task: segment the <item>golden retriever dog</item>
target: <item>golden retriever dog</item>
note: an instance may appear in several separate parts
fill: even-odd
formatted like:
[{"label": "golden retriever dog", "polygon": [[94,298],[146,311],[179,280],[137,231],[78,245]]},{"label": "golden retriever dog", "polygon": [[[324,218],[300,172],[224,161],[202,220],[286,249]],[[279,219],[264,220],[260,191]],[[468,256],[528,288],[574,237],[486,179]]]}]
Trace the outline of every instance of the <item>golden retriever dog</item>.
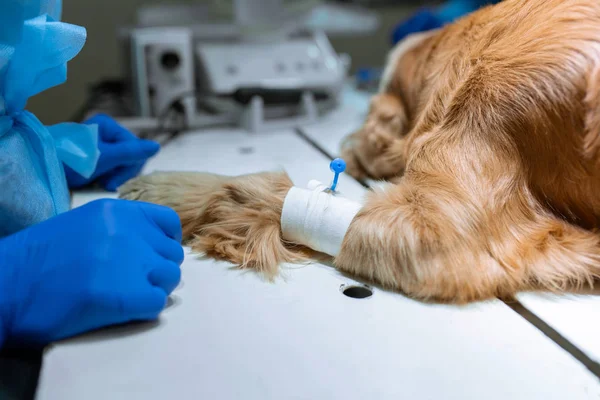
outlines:
[{"label": "golden retriever dog", "polygon": [[[370,191],[361,210],[352,221],[333,265],[339,270],[419,299],[461,303],[496,297],[509,298],[517,292],[531,290],[560,291],[591,285],[600,274],[600,237],[595,231],[600,225],[600,0],[508,0],[478,11],[442,29],[408,37],[390,53],[380,92],[373,98],[365,125],[345,141],[341,149],[351,175],[389,181],[382,188]],[[284,198],[293,184],[285,173],[267,172],[248,176],[227,177],[198,173],[159,173],[134,179],[121,188],[121,197],[169,205],[180,214],[186,239],[193,250],[263,272],[269,278],[277,274],[279,263],[304,261],[315,256],[308,248],[282,240],[280,220]]]}]

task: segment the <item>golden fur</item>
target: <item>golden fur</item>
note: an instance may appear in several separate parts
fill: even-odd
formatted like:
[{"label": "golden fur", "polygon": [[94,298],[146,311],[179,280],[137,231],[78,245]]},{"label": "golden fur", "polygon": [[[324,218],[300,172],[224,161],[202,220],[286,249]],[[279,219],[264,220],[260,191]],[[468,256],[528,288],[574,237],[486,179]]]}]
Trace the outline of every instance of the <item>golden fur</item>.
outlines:
[{"label": "golden fur", "polygon": [[[482,9],[438,31],[415,37],[389,60],[389,72],[380,93],[373,98],[366,124],[345,141],[342,152],[352,176],[390,180],[388,186],[370,193],[364,207],[353,220],[339,256],[333,261],[337,269],[422,299],[459,302],[511,296],[519,290],[564,290],[591,284],[600,274],[600,237],[595,231],[600,222],[600,3],[596,0],[510,0]],[[279,222],[284,196],[292,184],[284,173],[266,173],[233,178],[202,174],[151,175],[131,181],[120,190],[123,197],[154,202],[173,207],[181,215],[184,231],[195,249],[275,276],[279,263],[304,260],[312,256],[308,249],[282,242]]]}]

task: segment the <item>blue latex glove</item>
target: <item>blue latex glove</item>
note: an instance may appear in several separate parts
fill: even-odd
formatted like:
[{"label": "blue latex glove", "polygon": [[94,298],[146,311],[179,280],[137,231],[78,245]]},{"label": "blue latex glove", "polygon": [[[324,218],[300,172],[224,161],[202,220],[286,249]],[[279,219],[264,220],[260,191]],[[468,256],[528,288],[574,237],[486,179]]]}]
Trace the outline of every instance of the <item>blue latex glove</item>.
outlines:
[{"label": "blue latex glove", "polygon": [[109,191],[116,191],[118,187],[139,174],[146,161],[157,153],[161,147],[158,143],[138,138],[107,115],[99,114],[84,122],[85,124],[98,124],[98,147],[101,154],[94,174],[87,180],[65,165],[65,175],[70,188],[77,189],[96,181],[101,184],[103,188]]},{"label": "blue latex glove", "polygon": [[396,26],[392,33],[392,43],[395,44],[411,34],[439,28],[459,18],[476,10],[485,5],[498,3],[501,0],[448,0],[437,8],[431,9],[425,8],[418,11],[406,20]]},{"label": "blue latex glove", "polygon": [[185,257],[180,243],[182,234],[180,221],[176,213],[168,208],[151,204],[122,200],[99,200],[55,217],[0,240],[0,334],[12,345],[42,345],[101,327],[133,321],[156,319],[166,305],[167,297],[180,282],[180,265]]}]

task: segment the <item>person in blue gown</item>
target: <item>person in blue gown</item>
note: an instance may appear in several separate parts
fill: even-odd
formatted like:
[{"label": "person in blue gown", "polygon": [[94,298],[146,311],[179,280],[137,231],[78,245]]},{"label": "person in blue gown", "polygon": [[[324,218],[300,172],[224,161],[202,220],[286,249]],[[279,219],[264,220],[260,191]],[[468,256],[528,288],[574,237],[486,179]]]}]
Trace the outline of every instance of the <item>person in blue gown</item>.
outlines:
[{"label": "person in blue gown", "polygon": [[25,107],[30,97],[66,81],[66,64],[80,52],[86,40],[85,28],[61,22],[61,0],[2,0],[0,4],[0,346],[38,346],[110,325],[157,319],[167,302],[167,298],[180,281],[180,268],[184,255],[181,245],[181,223],[174,210],[156,205],[113,199],[99,200],[71,210],[69,190],[97,182],[110,192],[139,173],[147,160],[159,151],[158,143],[139,139],[106,115],[98,115],[83,123],[68,123],[46,126]]}]

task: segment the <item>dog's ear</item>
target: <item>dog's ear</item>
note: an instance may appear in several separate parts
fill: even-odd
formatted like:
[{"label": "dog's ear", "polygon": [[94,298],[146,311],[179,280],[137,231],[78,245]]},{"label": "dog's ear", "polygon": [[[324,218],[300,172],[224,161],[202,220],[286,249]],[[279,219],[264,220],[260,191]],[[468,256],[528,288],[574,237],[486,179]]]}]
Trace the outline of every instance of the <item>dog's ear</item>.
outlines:
[{"label": "dog's ear", "polygon": [[595,159],[598,164],[600,164],[600,66],[596,66],[588,76],[587,82],[585,102],[585,135],[583,141],[583,151],[586,158],[591,159]]},{"label": "dog's ear", "polygon": [[411,109],[416,108],[417,97],[424,78],[424,67],[434,46],[439,29],[422,33],[413,34],[397,44],[388,56],[385,69],[382,78],[380,88],[380,93],[389,93],[398,97],[403,101],[406,108]]}]

